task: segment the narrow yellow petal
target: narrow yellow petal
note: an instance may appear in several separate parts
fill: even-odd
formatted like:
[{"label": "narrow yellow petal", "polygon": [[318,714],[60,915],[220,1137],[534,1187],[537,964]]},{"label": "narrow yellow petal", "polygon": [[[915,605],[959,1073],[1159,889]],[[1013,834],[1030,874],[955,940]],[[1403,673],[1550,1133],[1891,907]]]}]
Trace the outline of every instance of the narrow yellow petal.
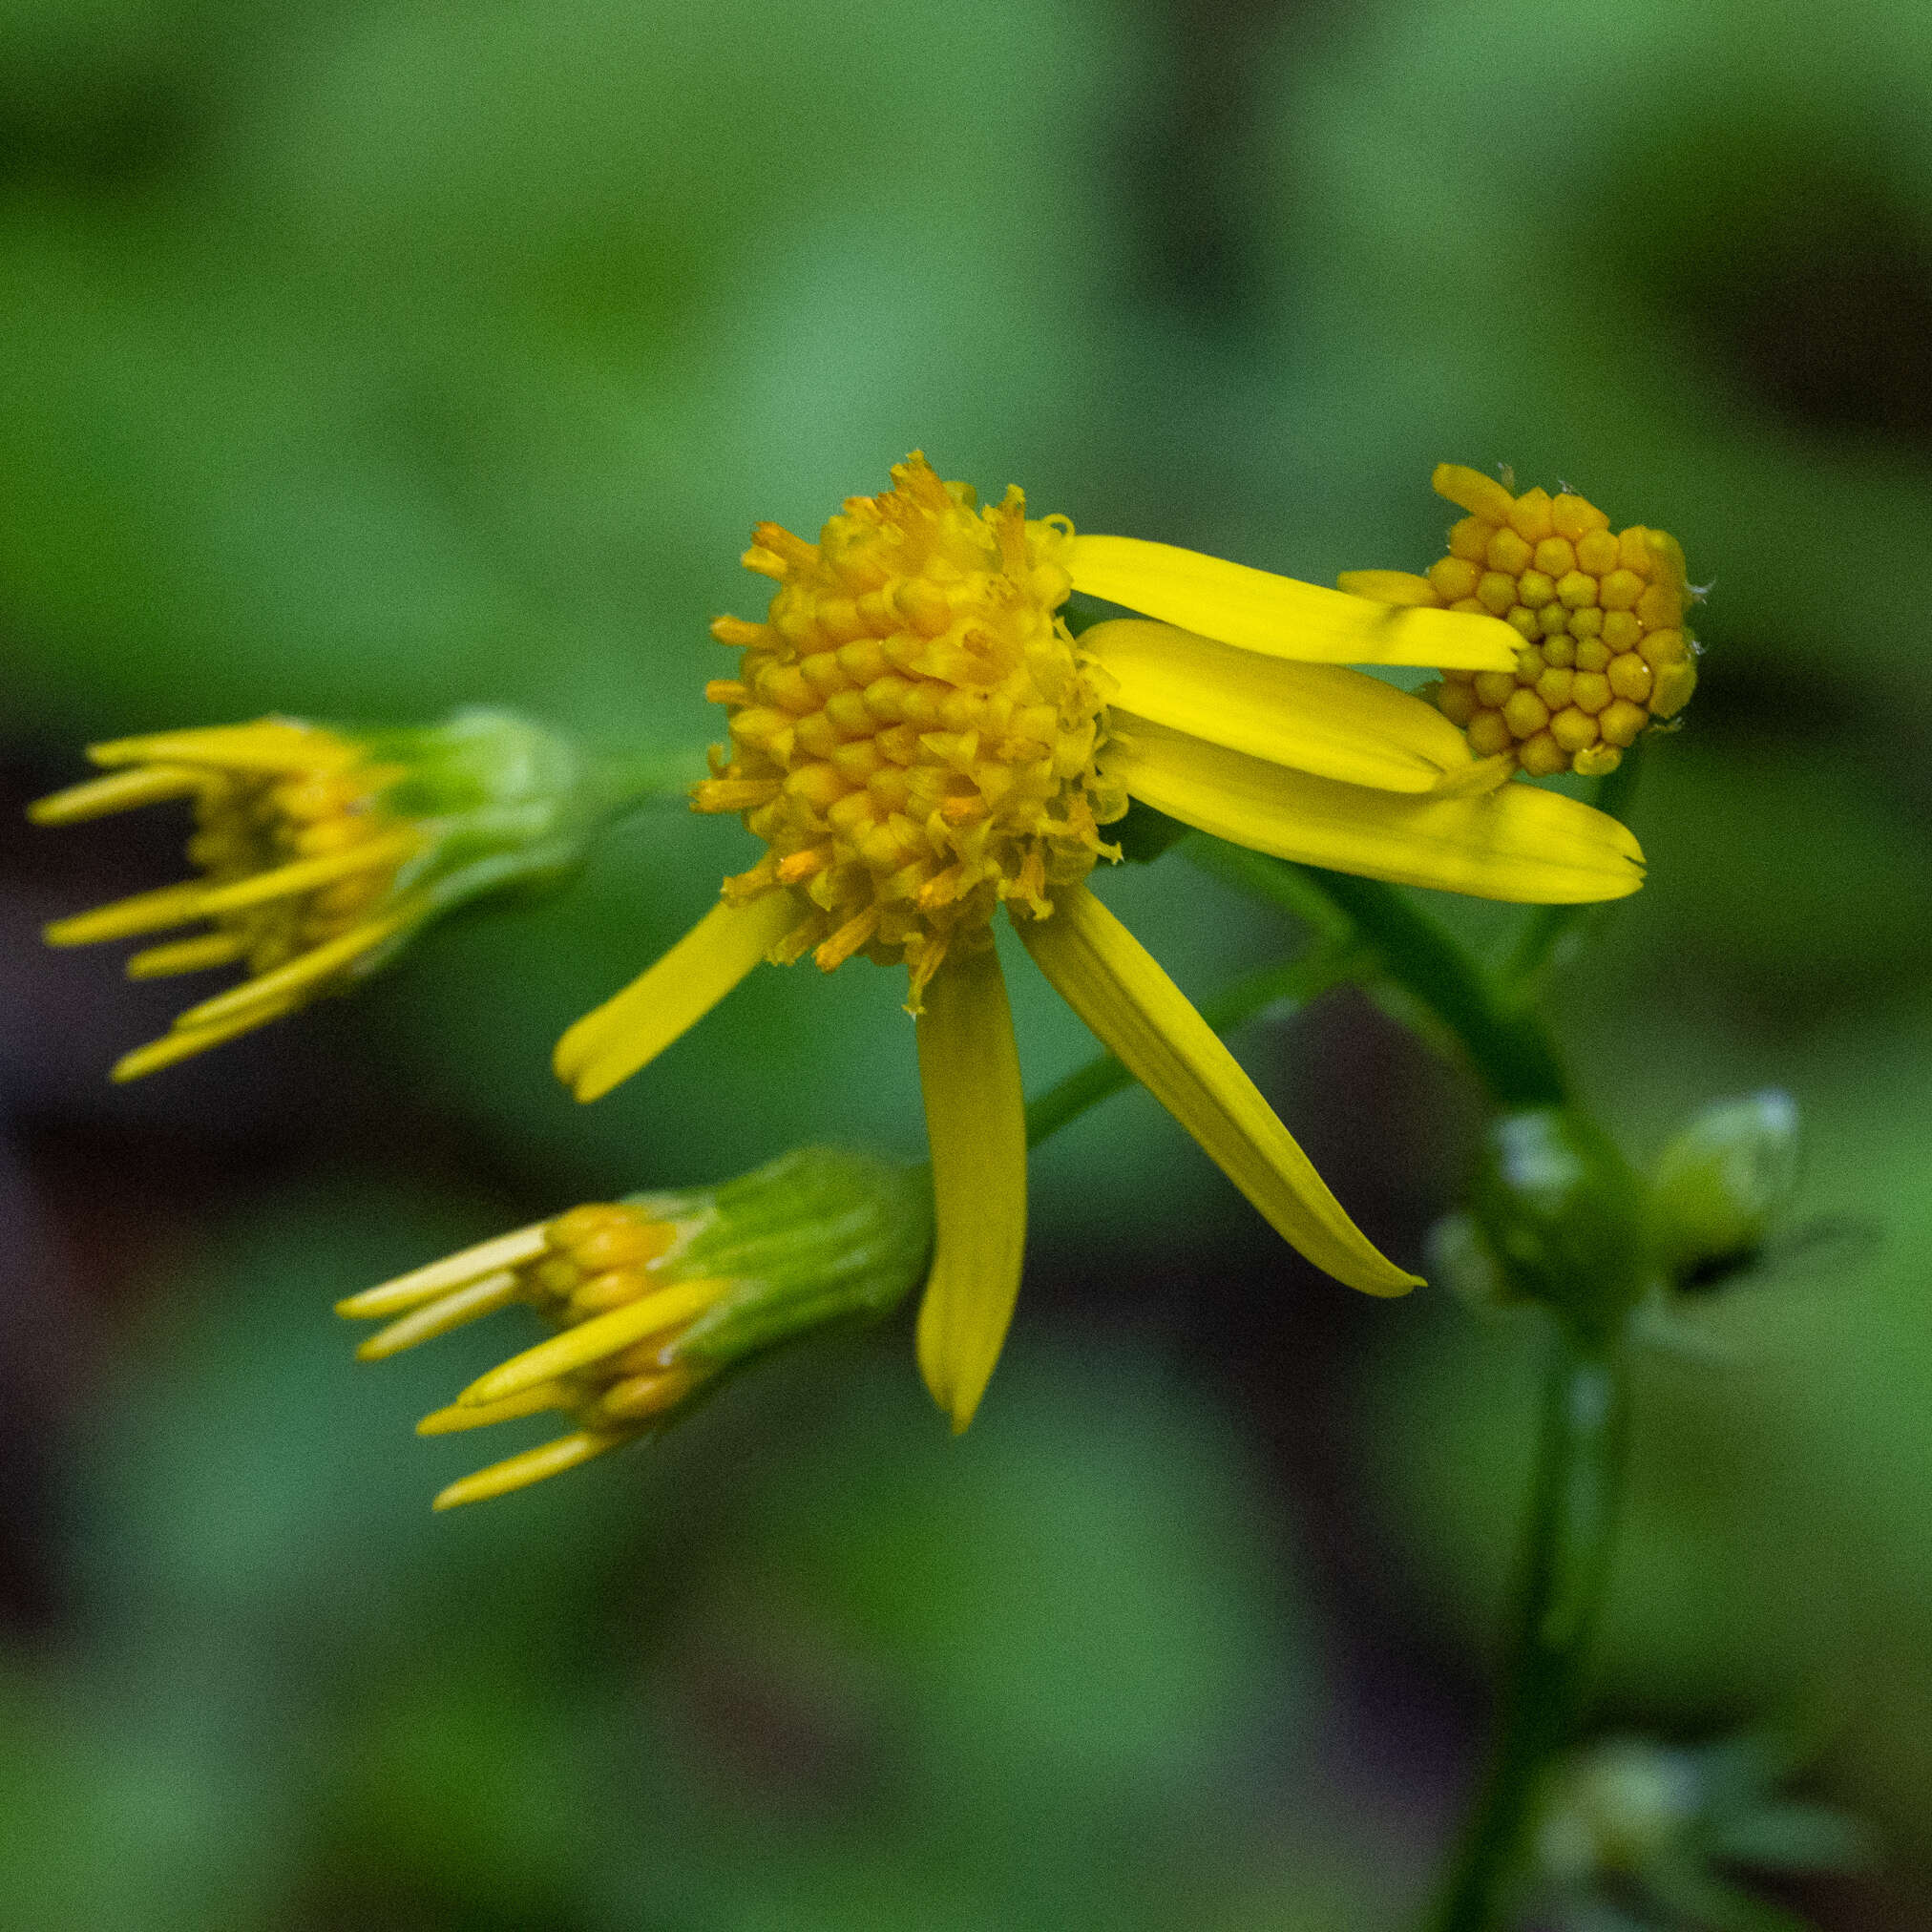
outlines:
[{"label": "narrow yellow petal", "polygon": [[1229,1051],[1151,956],[1084,886],[1061,895],[1052,918],[1015,923],[1043,973],[1098,1037],[1194,1138],[1270,1225],[1306,1258],[1348,1285],[1380,1296],[1403,1293],[1419,1281],[1388,1260],[1362,1235]]},{"label": "narrow yellow petal", "polygon": [[1439,496],[1473,514],[1499,525],[1508,524],[1515,500],[1510,492],[1497,479],[1466,466],[1444,463],[1437,466],[1432,475],[1432,490]]},{"label": "narrow yellow petal", "polygon": [[1064,559],[1078,590],[1233,645],[1277,657],[1317,662],[1406,664],[1479,670],[1513,670],[1522,640],[1507,624],[1484,615],[1377,603],[1172,546],[1110,536],[1078,536],[1069,544]]},{"label": "narrow yellow petal", "polygon": [[448,1485],[434,1499],[432,1507],[439,1511],[506,1494],[578,1466],[629,1439],[628,1435],[579,1431],[514,1456]]},{"label": "narrow yellow petal", "polygon": [[1338,576],[1337,588],[1349,595],[1387,604],[1405,606],[1439,606],[1441,600],[1427,577],[1406,572],[1384,570],[1362,570],[1343,573]]},{"label": "narrow yellow petal", "polygon": [[408,914],[400,911],[381,918],[368,921],[277,968],[185,1011],[176,1021],[178,1027],[199,1027],[220,1023],[266,1002],[296,1003],[296,998],[387,940],[407,923]]},{"label": "narrow yellow petal", "polygon": [[1177,730],[1277,764],[1346,782],[1399,791],[1426,792],[1474,761],[1463,733],[1434,706],[1372,677],[1338,665],[1302,663],[1243,651],[1163,623],[1130,620],[1094,624],[1081,640],[1116,682],[1118,707]]},{"label": "narrow yellow petal", "polygon": [[547,1247],[546,1223],[539,1223],[492,1239],[352,1295],[334,1305],[336,1313],[349,1318],[378,1318],[397,1315],[434,1298],[446,1291],[504,1269],[515,1269],[542,1254]]},{"label": "narrow yellow petal", "polygon": [[1523,903],[1583,903],[1621,897],[1643,883],[1643,855],[1636,839],[1618,820],[1564,796],[1514,781],[1479,795],[1393,793],[1342,784],[1281,768],[1121,713],[1102,762],[1131,794],[1168,815],[1230,842],[1303,862],[1401,883]]},{"label": "narrow yellow petal", "polygon": [[45,942],[56,946],[74,946],[137,935],[194,921],[200,916],[207,888],[202,882],[189,882],[135,895],[90,912],[52,922],[42,931]]},{"label": "narrow yellow petal", "polygon": [[177,1063],[263,1026],[292,1011],[296,1001],[284,999],[220,1024],[189,1028],[179,1027],[156,1040],[124,1055],[110,1071],[113,1081],[124,1083]]},{"label": "narrow yellow petal", "polygon": [[933,1163],[936,1233],[934,1261],[917,1319],[917,1356],[927,1386],[957,1433],[969,1424],[997,1362],[1012,1315],[1020,1279],[1026,1218],[1026,1159],[1023,1093],[1008,999],[997,954],[991,949],[949,959],[929,983],[916,1027],[919,1069]]},{"label": "narrow yellow petal", "polygon": [[417,848],[417,834],[407,830],[389,836],[368,840],[332,852],[264,871],[229,885],[205,890],[201,910],[209,917],[304,892],[357,872],[398,863]]},{"label": "narrow yellow petal", "polygon": [[645,1065],[721,1000],[797,921],[797,906],[788,892],[770,892],[742,907],[721,903],[631,985],[570,1027],[558,1040],[555,1055],[556,1072],[582,1102],[599,1098]]},{"label": "narrow yellow petal", "polygon": [[35,825],[57,826],[80,822],[139,807],[195,793],[207,783],[205,774],[177,766],[154,766],[120,771],[67,788],[30,804],[26,815]]},{"label": "narrow yellow petal", "polygon": [[615,1354],[649,1335],[684,1324],[718,1301],[730,1284],[711,1278],[677,1283],[609,1312],[582,1322],[528,1350],[477,1379],[457,1396],[463,1405],[494,1402]]},{"label": "narrow yellow petal", "polygon": [[397,1318],[360,1344],[356,1352],[359,1360],[383,1360],[505,1307],[517,1297],[519,1278],[514,1270],[505,1270],[450,1291],[446,1294]]},{"label": "narrow yellow petal", "polygon": [[416,1425],[416,1434],[424,1436],[456,1433],[511,1420],[555,1408],[568,1408],[572,1399],[570,1391],[560,1382],[546,1382],[496,1402],[485,1404],[453,1404],[425,1415]]},{"label": "narrow yellow petal", "polygon": [[244,939],[231,933],[217,933],[143,950],[130,957],[125,968],[130,978],[146,979],[197,972],[235,963],[246,951]]},{"label": "narrow yellow petal", "polygon": [[88,757],[98,766],[111,766],[159,762],[175,762],[256,772],[307,769],[336,769],[354,762],[360,754],[354,746],[327,731],[271,718],[242,725],[195,728],[101,743],[88,747]]}]

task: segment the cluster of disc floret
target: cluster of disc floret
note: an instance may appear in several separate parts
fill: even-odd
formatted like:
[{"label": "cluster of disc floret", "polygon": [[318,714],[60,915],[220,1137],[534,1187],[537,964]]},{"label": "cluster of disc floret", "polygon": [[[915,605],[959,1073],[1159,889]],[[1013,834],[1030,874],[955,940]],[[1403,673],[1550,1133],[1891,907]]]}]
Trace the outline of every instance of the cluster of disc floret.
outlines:
[{"label": "cluster of disc floret", "polygon": [[1683,552],[1669,534],[1638,525],[1612,533],[1606,514],[1578,494],[1533,489],[1518,495],[1477,471],[1444,464],[1433,478],[1437,492],[1469,513],[1450,533],[1449,553],[1413,584],[1432,601],[1453,610],[1486,613],[1509,622],[1524,639],[1514,672],[1449,672],[1428,692],[1442,712],[1465,729],[1478,755],[1512,754],[1528,776],[1606,773],[1646,727],[1677,714],[1695,686],[1694,646],[1684,625],[1687,583]]},{"label": "cluster of disc floret", "polygon": [[1037,918],[1051,913],[1054,893],[1082,879],[1104,851],[1099,829],[1125,811],[1125,793],[1095,774],[1095,754],[1106,732],[1102,677],[1056,615],[1072,586],[1060,555],[1073,534],[1063,518],[1028,522],[1020,490],[981,510],[967,485],[944,482],[917,452],[893,469],[891,492],[850,499],[812,544],[771,523],[758,525],[745,565],[779,582],[764,623],[719,618],[713,635],[744,652],[738,678],[710,683],[706,696],[727,708],[730,750],[713,750],[713,777],[693,794],[699,810],[738,813],[770,850],[757,865],[725,884],[725,899],[739,904],[776,891],[793,893],[800,916],[774,955],[788,961],[809,950],[828,972],[856,953],[911,968],[911,1006],[952,948],[985,945],[993,910],[1010,900]]}]

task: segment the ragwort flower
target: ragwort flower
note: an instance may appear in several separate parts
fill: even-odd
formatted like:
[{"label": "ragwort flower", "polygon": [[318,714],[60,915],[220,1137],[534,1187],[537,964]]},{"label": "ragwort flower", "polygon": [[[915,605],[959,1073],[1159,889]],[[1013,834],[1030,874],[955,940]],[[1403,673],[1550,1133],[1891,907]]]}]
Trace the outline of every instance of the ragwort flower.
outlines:
[{"label": "ragwort flower", "polygon": [[324,993],[344,990],[380,969],[431,918],[488,891],[567,872],[610,810],[644,788],[529,721],[507,712],[468,709],[434,726],[350,732],[291,718],[176,731],[92,746],[88,756],[109,773],[37,802],[29,814],[39,825],[65,825],[167,799],[192,800],[197,824],[187,852],[203,876],[52,923],[44,935],[54,946],[92,944],[204,923],[209,930],[136,953],[127,965],[131,977],[157,977],[239,964],[248,976],[240,985],[188,1008],[167,1035],[122,1057],[112,1072],[121,1082],[156,1071],[281,1018]]},{"label": "ragwort flower", "polygon": [[1384,602],[1496,616],[1515,629],[1521,644],[1508,670],[1449,666],[1431,695],[1443,714],[1464,729],[1478,755],[1511,757],[1531,777],[1607,774],[1644,730],[1681,712],[1695,687],[1694,644],[1684,622],[1688,587],[1683,550],[1670,535],[1637,525],[1613,534],[1607,514],[1571,492],[1552,497],[1539,487],[1516,495],[1497,480],[1466,467],[1443,464],[1431,479],[1436,493],[1469,513],[1450,533],[1449,553],[1422,576],[1380,570],[1343,575],[1341,588]]},{"label": "ragwort flower", "polygon": [[387,1320],[357,1351],[364,1360],[383,1359],[520,1301],[533,1307],[559,1332],[493,1370],[418,1424],[419,1434],[446,1434],[560,1410],[578,1425],[568,1433],[458,1480],[435,1498],[439,1509],[506,1493],[572,1468],[657,1429],[716,1377],[761,1352],[833,1323],[879,1315],[897,1304],[913,1288],[931,1251],[931,1196],[922,1175],[850,1150],[807,1146],[724,1185],[578,1206],[550,1221],[495,1238],[348,1298],[337,1307],[347,1317]]},{"label": "ragwort flower", "polygon": [[[1025,1217],[1025,1150],[1019,1065],[990,917],[1004,903],[1033,958],[1095,1033],[1166,1106],[1290,1244],[1346,1284],[1385,1295],[1416,1285],[1362,1236],[1228,1050],[1161,969],[1083,884],[1132,797],[1221,838],[1321,866],[1505,899],[1558,902],[1613,898],[1640,885],[1642,853],[1622,825],[1571,800],[1514,785],[1435,709],[1344,664],[1352,661],[1503,671],[1515,663],[1516,635],[1490,616],[1380,605],[1158,543],[1076,533],[1063,517],[1029,520],[1018,488],[985,510],[914,453],[880,496],[850,498],[814,543],[762,523],[744,562],[779,584],[763,623],[720,618],[713,634],[744,653],[738,677],[711,684],[733,742],[693,796],[698,810],[741,813],[766,854],[724,887],[723,902],[639,980],[563,1035],[556,1066],[582,1101],[606,1093],[681,1035],[762,958],[787,963],[808,952],[828,972],[854,955],[908,965],[934,1177],[937,1248],[918,1323],[918,1359],[937,1401],[965,1427],[992,1372],[1017,1296]],[[1156,619],[1101,622],[1076,640],[1057,614],[1073,589]]]}]

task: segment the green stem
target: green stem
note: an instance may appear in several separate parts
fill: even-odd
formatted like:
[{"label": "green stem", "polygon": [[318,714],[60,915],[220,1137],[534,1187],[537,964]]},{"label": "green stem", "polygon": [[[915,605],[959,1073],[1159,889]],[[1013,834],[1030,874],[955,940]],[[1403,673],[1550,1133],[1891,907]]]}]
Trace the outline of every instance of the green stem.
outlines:
[{"label": "green stem", "polygon": [[[1523,927],[1519,941],[1502,974],[1502,983],[1513,990],[1525,989],[1549,960],[1560,941],[1585,917],[1597,910],[1594,905],[1537,906]],[[1617,767],[1596,782],[1592,802],[1597,808],[1628,824],[1641,768],[1641,741],[1627,750]]]},{"label": "green stem", "polygon": [[1553,1754],[1572,1740],[1580,1712],[1587,1653],[1607,1583],[1628,1452],[1629,1396],[1628,1353],[1621,1343],[1559,1320],[1546,1376],[1538,1465],[1514,1606],[1509,1667],[1503,1686],[1492,1761],[1440,1904],[1430,1922],[1434,1932],[1493,1932],[1502,1922],[1527,1846],[1544,1772]]},{"label": "green stem", "polygon": [[682,748],[648,753],[597,752],[588,760],[606,824],[623,816],[644,804],[662,799],[683,801],[691,786],[707,775],[704,755],[693,749]]},{"label": "green stem", "polygon": [[[1217,1034],[1230,1029],[1269,1006],[1280,1003],[1305,1004],[1355,976],[1365,961],[1360,949],[1324,949],[1309,956],[1259,970],[1242,977],[1198,1009]],[[1111,1054],[1103,1054],[1085,1063],[1027,1103],[1027,1147],[1033,1148],[1094,1106],[1134,1082],[1132,1074]]]},{"label": "green stem", "polygon": [[1448,931],[1401,892],[1386,883],[1304,866],[1222,844],[1195,842],[1187,848],[1219,874],[1305,918],[1312,901],[1342,915],[1374,951],[1384,975],[1428,1011],[1460,1041],[1499,1103],[1506,1107],[1563,1105],[1567,1100],[1567,1082],[1547,1030],[1536,1013],[1502,997],[1492,977]]}]

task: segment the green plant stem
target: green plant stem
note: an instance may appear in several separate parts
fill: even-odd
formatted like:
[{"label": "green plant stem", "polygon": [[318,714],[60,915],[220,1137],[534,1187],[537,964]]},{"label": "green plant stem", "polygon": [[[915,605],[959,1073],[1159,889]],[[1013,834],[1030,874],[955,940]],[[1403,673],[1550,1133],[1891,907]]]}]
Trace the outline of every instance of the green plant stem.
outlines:
[{"label": "green plant stem", "polygon": [[1541,1436],[1530,1512],[1513,1604],[1510,1661],[1502,1689],[1493,1757],[1438,1908],[1430,1922],[1434,1932],[1493,1932],[1502,1922],[1523,1860],[1547,1762],[1573,1736],[1581,1705],[1588,1649],[1606,1591],[1627,1462],[1629,1397],[1628,1352],[1620,1338],[1593,1334],[1558,1319],[1544,1384]]},{"label": "green plant stem", "polygon": [[707,775],[704,754],[692,749],[679,748],[646,753],[600,751],[590,755],[589,762],[603,816],[607,823],[625,816],[642,805],[659,800],[684,801],[691,786]]},{"label": "green plant stem", "polygon": [[1498,1102],[1506,1107],[1563,1105],[1568,1099],[1567,1082],[1547,1029],[1536,1012],[1502,996],[1492,977],[1457,938],[1399,890],[1384,883],[1304,866],[1215,842],[1196,840],[1186,850],[1218,874],[1304,918],[1312,903],[1342,914],[1375,955],[1384,976],[1429,1012],[1460,1042]]},{"label": "green plant stem", "polygon": [[[1198,1008],[1216,1033],[1226,1032],[1272,1004],[1303,1005],[1358,974],[1367,957],[1360,948],[1326,948],[1305,957],[1248,974]],[[1030,1102],[1026,1110],[1026,1144],[1031,1149],[1102,1102],[1134,1082],[1134,1076],[1112,1054],[1102,1054],[1088,1061]]]}]

